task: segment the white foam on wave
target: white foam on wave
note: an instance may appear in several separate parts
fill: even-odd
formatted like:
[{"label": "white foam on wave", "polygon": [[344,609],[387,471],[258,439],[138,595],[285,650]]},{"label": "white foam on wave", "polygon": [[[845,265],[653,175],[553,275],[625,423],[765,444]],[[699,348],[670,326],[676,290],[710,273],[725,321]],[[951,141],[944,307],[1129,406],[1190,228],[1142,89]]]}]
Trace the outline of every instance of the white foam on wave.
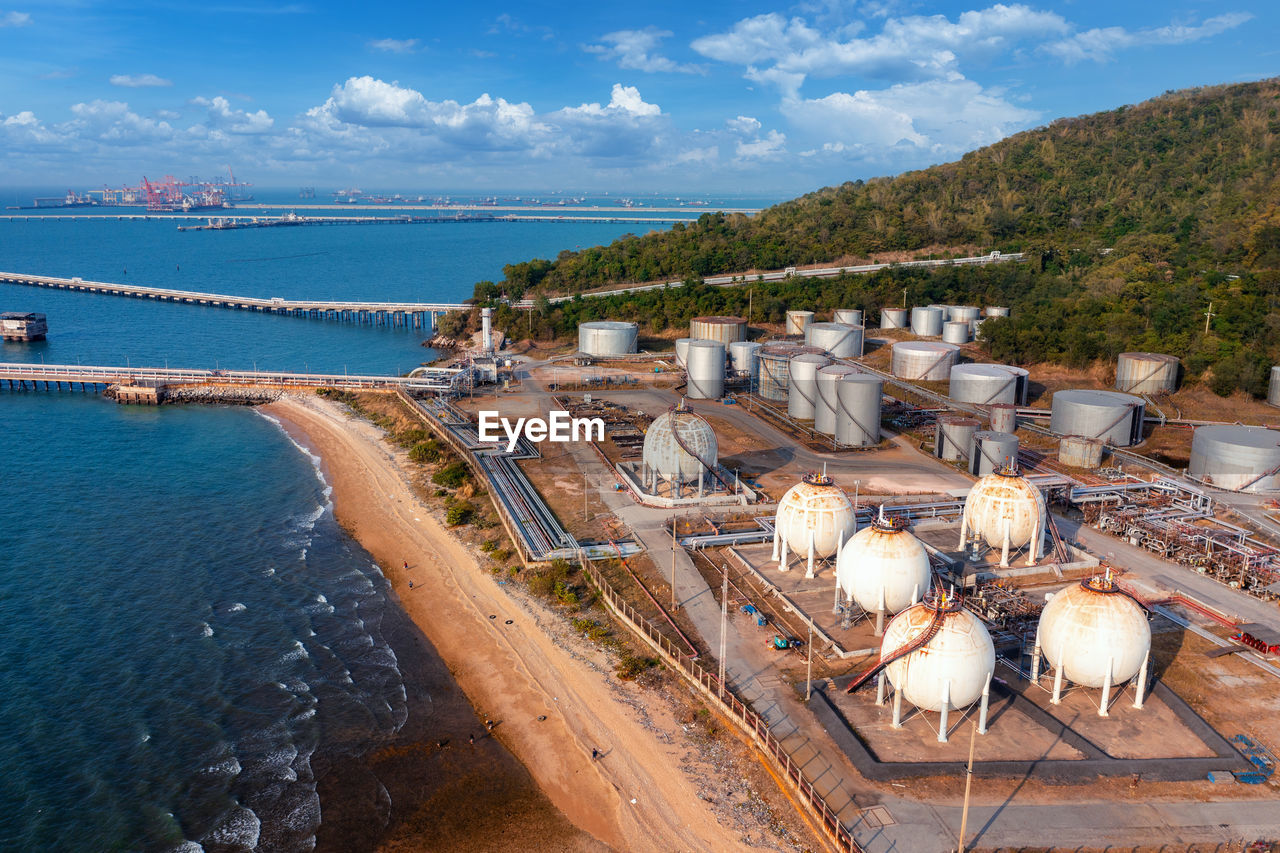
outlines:
[{"label": "white foam on wave", "polygon": [[253,811],[237,803],[202,840],[207,843],[247,849],[257,848],[261,831],[261,822]]},{"label": "white foam on wave", "polygon": [[206,622],[202,622],[200,632],[202,637],[210,637],[214,636],[214,629]]},{"label": "white foam on wave", "polygon": [[321,458],[293,438],[283,426],[280,421],[254,407],[255,412],[275,425],[291,444],[310,460],[316,478],[321,485],[324,503],[319,509],[316,519],[325,512],[332,509],[332,487],[324,477]]},{"label": "white foam on wave", "polygon": [[204,853],[204,847],[194,841],[185,840],[170,849],[168,853]]},{"label": "white foam on wave", "polygon": [[227,608],[226,613],[236,613],[245,611],[248,607],[241,602],[235,602]]}]

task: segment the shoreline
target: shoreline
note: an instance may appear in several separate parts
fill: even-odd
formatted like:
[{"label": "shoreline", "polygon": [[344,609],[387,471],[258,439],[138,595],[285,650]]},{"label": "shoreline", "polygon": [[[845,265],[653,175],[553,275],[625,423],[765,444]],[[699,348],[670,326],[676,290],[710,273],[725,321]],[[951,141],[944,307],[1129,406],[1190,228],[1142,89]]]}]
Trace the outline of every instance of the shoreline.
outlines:
[{"label": "shoreline", "polygon": [[[296,441],[318,457],[331,487],[336,521],[377,560],[396,594],[395,598],[430,653],[441,660],[480,720],[486,716],[498,722],[491,741],[478,726],[476,746],[499,747],[502,754],[489,755],[508,786],[520,787],[521,774],[536,787],[520,796],[519,833],[502,826],[517,818],[496,799],[432,804],[439,796],[412,803],[412,790],[391,796],[389,834],[381,849],[422,849],[441,822],[455,824],[450,849],[640,850],[729,849],[741,847],[741,835],[720,822],[679,767],[684,750],[672,741],[681,727],[661,711],[637,686],[614,681],[603,651],[572,648],[573,638],[550,636],[561,626],[500,588],[499,581],[478,566],[473,556],[412,493],[403,456],[381,440],[382,430],[319,398],[288,396],[263,408]],[[451,758],[461,765],[473,747],[461,741]],[[321,822],[320,847],[325,848],[325,822]],[[592,760],[592,748],[601,748],[602,760]],[[453,820],[465,806],[466,820]]]}]

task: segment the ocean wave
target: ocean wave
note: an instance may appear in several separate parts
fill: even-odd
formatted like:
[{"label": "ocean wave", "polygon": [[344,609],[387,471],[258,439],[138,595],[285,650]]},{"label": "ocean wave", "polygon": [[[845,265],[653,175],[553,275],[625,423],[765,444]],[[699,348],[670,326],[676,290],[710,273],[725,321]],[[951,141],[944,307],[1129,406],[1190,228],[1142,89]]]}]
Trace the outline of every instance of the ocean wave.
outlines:
[{"label": "ocean wave", "polygon": [[194,841],[185,840],[169,849],[169,853],[204,853],[204,847]]},{"label": "ocean wave", "polygon": [[238,848],[251,850],[257,847],[261,832],[261,823],[257,815],[251,810],[236,803],[221,819],[216,826],[200,840],[205,844],[215,844],[234,849]]},{"label": "ocean wave", "polygon": [[201,622],[201,627],[200,632],[202,637],[210,637],[214,636],[214,629],[206,622]]},{"label": "ocean wave", "polygon": [[241,602],[235,602],[227,607],[225,611],[227,614],[242,612],[246,610],[247,608],[245,604]]},{"label": "ocean wave", "polygon": [[275,425],[291,444],[310,460],[316,479],[321,485],[324,498],[324,505],[320,507],[320,514],[332,509],[332,487],[324,477],[321,458],[294,439],[284,427],[279,420],[263,412],[255,407],[253,411]]}]

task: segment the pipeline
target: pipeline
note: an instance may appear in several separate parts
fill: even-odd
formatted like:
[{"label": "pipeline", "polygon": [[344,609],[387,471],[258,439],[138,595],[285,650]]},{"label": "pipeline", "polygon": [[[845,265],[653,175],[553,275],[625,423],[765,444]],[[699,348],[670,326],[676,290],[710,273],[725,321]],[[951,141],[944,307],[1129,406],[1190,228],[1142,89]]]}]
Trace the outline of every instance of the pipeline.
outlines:
[{"label": "pipeline", "polygon": [[[883,654],[876,664],[859,675],[847,688],[846,693],[852,693],[890,664],[925,646],[940,630],[949,611],[940,606],[935,610],[929,625],[925,631],[907,643],[890,653],[886,658]],[[934,594],[936,599],[942,599],[945,593],[935,576]]]}]

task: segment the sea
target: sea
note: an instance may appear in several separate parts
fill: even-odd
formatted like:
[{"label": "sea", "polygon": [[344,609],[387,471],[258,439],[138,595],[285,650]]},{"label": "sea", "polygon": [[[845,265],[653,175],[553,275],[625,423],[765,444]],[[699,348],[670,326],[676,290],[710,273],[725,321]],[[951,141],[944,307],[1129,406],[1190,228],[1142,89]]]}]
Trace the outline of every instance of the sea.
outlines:
[{"label": "sea", "polygon": [[[0,389],[0,733],[0,849],[20,851],[299,851],[313,849],[326,811],[313,770],[314,755],[362,755],[385,743],[407,722],[406,683],[381,625],[397,604],[373,558],[336,525],[320,463],[269,417],[249,407],[190,406],[123,407],[90,392],[14,392]],[[58,210],[78,216],[31,221],[0,219],[0,270],[254,296],[348,300],[461,301],[479,280],[501,280],[503,264],[604,243],[647,226],[566,222],[343,226],[179,232],[173,220],[116,220],[91,211]],[[0,284],[0,310],[38,311],[48,315],[48,341],[0,344],[0,361],[399,374],[433,358],[421,330],[375,327]],[[0,188],[0,206],[27,205],[34,196],[63,195],[65,188]],[[709,206],[763,206],[775,199],[730,196],[698,199]],[[291,204],[297,191],[257,192],[257,201]],[[648,194],[648,207],[689,201]],[[359,206],[363,215],[396,212]],[[455,202],[479,194],[454,191]]]}]

